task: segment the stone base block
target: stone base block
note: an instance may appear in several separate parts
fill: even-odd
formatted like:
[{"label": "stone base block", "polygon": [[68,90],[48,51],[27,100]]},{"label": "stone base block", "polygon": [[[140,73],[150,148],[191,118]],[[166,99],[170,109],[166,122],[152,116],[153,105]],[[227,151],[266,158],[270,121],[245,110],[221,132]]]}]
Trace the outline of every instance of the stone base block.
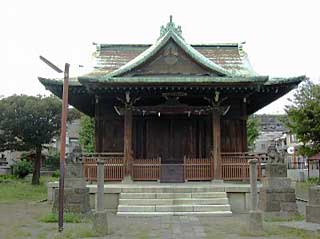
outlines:
[{"label": "stone base block", "polygon": [[283,163],[270,163],[266,164],[266,177],[282,177],[286,178],[287,176],[287,165]]},{"label": "stone base block", "polygon": [[76,178],[67,177],[65,178],[65,182],[64,184],[65,188],[82,188],[86,187],[86,183],[85,179],[81,177],[80,179],[80,177]]},{"label": "stone base block", "polygon": [[284,189],[292,187],[291,186],[291,179],[287,178],[277,177],[265,177],[267,178],[262,178],[262,183],[264,188],[281,189],[285,188]]},{"label": "stone base block", "polygon": [[122,183],[126,184],[130,184],[133,183],[132,177],[130,176],[125,176],[122,181]]},{"label": "stone base block", "polygon": [[320,224],[320,205],[307,205],[306,208],[306,221],[309,222],[316,223]]},{"label": "stone base block", "polygon": [[[86,188],[65,188],[64,191],[64,211],[66,212],[79,213],[88,213],[90,210],[89,192],[89,188],[84,187]],[[53,212],[57,212],[58,211],[59,199],[59,189],[55,189],[55,193],[54,194],[55,196],[52,210]]]},{"label": "stone base block", "polygon": [[108,228],[107,217],[107,213],[106,211],[103,211],[99,212],[95,212],[93,215],[93,230],[97,233],[102,236],[104,236],[108,234]]},{"label": "stone base block", "polygon": [[250,233],[255,233],[263,231],[263,226],[262,213],[259,211],[251,211],[249,212],[248,221],[248,229]]},{"label": "stone base block", "polygon": [[308,191],[309,196],[309,200],[308,204],[311,205],[319,205],[320,207],[320,186],[313,186],[309,188],[309,193]]},{"label": "stone base block", "polygon": [[266,190],[262,188],[260,192],[259,198],[260,197],[259,203],[259,207],[262,211],[267,212],[277,211],[280,212],[281,210],[281,204],[284,210],[287,207],[285,206],[289,207],[289,204],[293,207],[292,205],[296,203],[296,199],[294,191],[294,189],[289,189],[281,191],[282,190],[272,190],[268,189]]}]

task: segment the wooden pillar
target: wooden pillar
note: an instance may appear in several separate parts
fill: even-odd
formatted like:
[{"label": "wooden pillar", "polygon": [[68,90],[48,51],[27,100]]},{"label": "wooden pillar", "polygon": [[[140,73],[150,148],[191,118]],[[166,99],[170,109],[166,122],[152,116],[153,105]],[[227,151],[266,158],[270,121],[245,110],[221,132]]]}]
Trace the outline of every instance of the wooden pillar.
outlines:
[{"label": "wooden pillar", "polygon": [[126,103],[125,107],[124,118],[124,174],[125,180],[127,180],[131,181],[132,179],[132,130],[132,110],[131,105],[130,103]]},{"label": "wooden pillar", "polygon": [[213,158],[213,179],[217,180],[221,180],[222,179],[221,170],[221,120],[221,114],[219,109],[213,109],[212,116],[212,120],[213,146],[213,150],[212,154]]}]

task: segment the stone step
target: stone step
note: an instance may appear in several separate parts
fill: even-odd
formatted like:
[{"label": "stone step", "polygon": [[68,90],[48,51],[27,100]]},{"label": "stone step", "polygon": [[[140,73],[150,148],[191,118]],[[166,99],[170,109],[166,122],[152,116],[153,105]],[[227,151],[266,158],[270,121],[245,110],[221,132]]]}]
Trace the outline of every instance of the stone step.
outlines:
[{"label": "stone step", "polygon": [[192,187],[182,187],[184,186],[176,187],[173,186],[169,187],[134,187],[122,188],[122,193],[198,193],[217,192],[224,192],[225,190],[223,186],[212,186]]},{"label": "stone step", "polygon": [[143,216],[141,217],[150,216],[161,216],[172,215],[177,216],[190,215],[209,216],[232,216],[232,212],[230,211],[216,211],[214,212],[118,212],[117,215],[130,216]]},{"label": "stone step", "polygon": [[119,205],[219,205],[228,204],[228,198],[179,198],[177,199],[120,199],[119,201]]},{"label": "stone step", "polygon": [[224,205],[147,205],[149,206],[141,205],[119,205],[118,208],[118,213],[121,212],[231,212],[229,203]]},{"label": "stone step", "polygon": [[162,199],[191,198],[226,198],[227,196],[225,192],[199,192],[197,193],[121,193],[120,195],[120,199]]}]

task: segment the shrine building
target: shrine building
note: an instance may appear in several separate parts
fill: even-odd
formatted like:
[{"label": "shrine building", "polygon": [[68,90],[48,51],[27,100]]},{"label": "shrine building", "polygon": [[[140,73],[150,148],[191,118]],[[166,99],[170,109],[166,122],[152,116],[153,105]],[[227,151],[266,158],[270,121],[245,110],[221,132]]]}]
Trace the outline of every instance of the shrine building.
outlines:
[{"label": "shrine building", "polygon": [[[299,85],[306,77],[275,78],[258,74],[253,70],[241,43],[193,44],[188,44],[184,38],[180,26],[176,26],[171,17],[166,26],[161,27],[160,34],[154,44],[97,44],[96,55],[96,65],[90,73],[71,79],[69,83],[69,104],[85,114],[95,118],[95,153],[83,155],[84,171],[87,178],[92,181],[96,176],[96,159],[101,158],[106,160],[106,180],[119,181],[123,180],[173,182],[222,180],[241,180],[249,177],[247,159],[258,156],[247,153],[247,122],[248,116],[281,97]],[[38,78],[41,83],[56,96],[62,97],[63,80],[59,79]]]}]

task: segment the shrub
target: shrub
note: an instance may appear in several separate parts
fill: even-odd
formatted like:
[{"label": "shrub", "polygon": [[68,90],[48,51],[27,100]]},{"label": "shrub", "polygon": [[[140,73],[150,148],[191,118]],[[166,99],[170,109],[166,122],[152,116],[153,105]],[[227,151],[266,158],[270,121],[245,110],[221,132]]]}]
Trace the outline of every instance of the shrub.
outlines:
[{"label": "shrub", "polygon": [[52,169],[58,169],[60,164],[60,155],[58,151],[49,151],[49,155],[48,155],[46,160],[45,161],[45,166]]},{"label": "shrub", "polygon": [[60,172],[61,171],[57,170],[52,173],[52,177],[58,178],[59,176],[60,178]]},{"label": "shrub", "polygon": [[22,160],[18,162],[13,166],[13,173],[16,177],[20,178],[24,178],[26,176],[30,173],[32,172],[32,164],[29,162],[25,160]]}]

